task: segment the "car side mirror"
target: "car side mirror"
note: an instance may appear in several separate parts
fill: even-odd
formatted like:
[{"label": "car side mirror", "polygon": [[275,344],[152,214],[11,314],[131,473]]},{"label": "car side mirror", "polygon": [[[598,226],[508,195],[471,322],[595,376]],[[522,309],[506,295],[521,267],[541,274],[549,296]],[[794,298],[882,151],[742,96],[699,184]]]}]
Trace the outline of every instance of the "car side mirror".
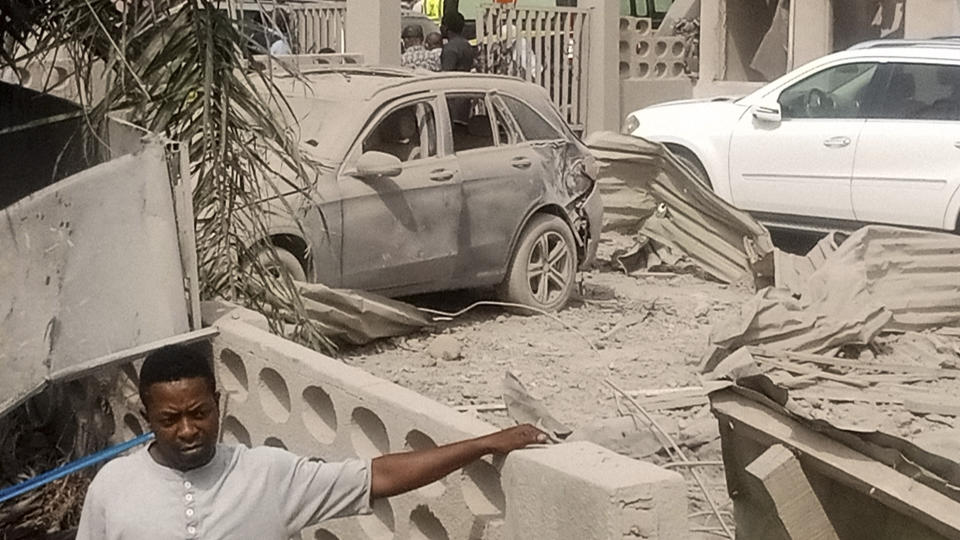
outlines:
[{"label": "car side mirror", "polygon": [[362,178],[389,177],[394,177],[400,175],[402,171],[402,162],[395,156],[383,152],[375,151],[369,151],[363,153],[359,158],[356,165],[356,171],[355,176]]},{"label": "car side mirror", "polygon": [[782,120],[782,111],[779,103],[768,103],[758,105],[753,108],[752,113],[755,119],[761,122],[779,124]]}]

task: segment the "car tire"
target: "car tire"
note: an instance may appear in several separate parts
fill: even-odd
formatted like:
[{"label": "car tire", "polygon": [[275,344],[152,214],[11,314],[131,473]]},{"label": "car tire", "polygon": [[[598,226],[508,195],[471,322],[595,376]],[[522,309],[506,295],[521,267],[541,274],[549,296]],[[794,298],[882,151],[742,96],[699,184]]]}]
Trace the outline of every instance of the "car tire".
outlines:
[{"label": "car tire", "polygon": [[712,183],[706,170],[699,159],[689,150],[683,147],[671,147],[670,149],[677,159],[692,172],[694,176],[699,182],[712,191],[713,189]]},{"label": "car tire", "polygon": [[515,250],[507,276],[500,288],[500,295],[505,301],[534,307],[544,311],[553,311],[561,309],[568,302],[575,286],[577,259],[577,251],[573,234],[566,222],[556,216],[547,214],[540,214],[533,217],[524,229]]},{"label": "car tire", "polygon": [[306,281],[306,274],[303,266],[298,258],[288,250],[274,246],[273,249],[276,253],[276,261],[271,255],[271,248],[266,246],[258,249],[256,257],[260,264],[264,266],[269,271],[275,269],[277,264],[284,268],[293,280],[304,282]]}]

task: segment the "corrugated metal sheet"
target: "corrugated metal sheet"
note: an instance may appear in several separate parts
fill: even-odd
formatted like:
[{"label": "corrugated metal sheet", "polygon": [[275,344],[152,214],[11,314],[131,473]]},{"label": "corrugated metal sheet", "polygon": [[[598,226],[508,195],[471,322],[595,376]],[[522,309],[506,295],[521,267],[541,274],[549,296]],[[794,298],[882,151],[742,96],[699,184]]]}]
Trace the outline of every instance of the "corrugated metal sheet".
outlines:
[{"label": "corrugated metal sheet", "polygon": [[[803,283],[792,282],[789,288],[764,289],[744,305],[738,315],[716,326],[711,336],[712,343],[729,351],[744,345],[766,344],[783,350],[806,352],[827,352],[846,344],[868,343],[883,330],[919,330],[960,324],[960,235],[880,226],[868,226],[857,231],[825,258]],[[821,244],[805,261],[813,267],[824,248]],[[791,280],[798,280],[803,274],[795,264]]]},{"label": "corrugated metal sheet", "polygon": [[588,138],[587,144],[601,163],[600,177],[616,177],[632,188],[645,192],[657,200],[658,206],[654,215],[645,221],[640,232],[657,242],[683,253],[714,277],[726,282],[735,282],[745,277],[758,279],[759,261],[772,255],[774,249],[767,230],[748,214],[731,206],[697,181],[675,157],[661,145],[633,137],[611,133],[597,133]]},{"label": "corrugated metal sheet", "polygon": [[342,339],[354,344],[364,344],[380,338],[407,334],[430,324],[429,319],[414,306],[367,292],[341,289],[333,289],[318,283],[308,283],[296,282],[297,287],[303,299],[304,306],[312,320],[322,329],[325,335],[334,338]]},{"label": "corrugated metal sheet", "polygon": [[852,288],[857,293],[850,295],[853,302],[875,302],[892,312],[893,318],[887,329],[914,330],[960,324],[960,235],[882,226],[869,226],[857,231],[836,250],[810,278],[800,292],[802,297],[814,302]]},{"label": "corrugated metal sheet", "polygon": [[809,278],[826,260],[828,256],[837,250],[842,242],[849,237],[848,233],[833,231],[823,238],[805,255],[801,256],[785,252],[778,249],[775,251],[774,268],[774,285],[779,288],[786,288],[798,295]]}]

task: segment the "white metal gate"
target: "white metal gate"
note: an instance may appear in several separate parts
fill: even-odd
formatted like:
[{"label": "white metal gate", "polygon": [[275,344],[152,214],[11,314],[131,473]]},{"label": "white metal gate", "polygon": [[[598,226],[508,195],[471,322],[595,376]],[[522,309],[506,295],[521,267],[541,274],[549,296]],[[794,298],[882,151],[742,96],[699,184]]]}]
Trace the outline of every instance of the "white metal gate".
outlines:
[{"label": "white metal gate", "polygon": [[282,10],[287,11],[290,19],[291,37],[294,52],[298,54],[315,54],[325,48],[329,48],[338,53],[344,53],[346,6],[346,1],[312,1],[308,2],[290,2],[282,6]]},{"label": "white metal gate", "polygon": [[487,5],[481,7],[477,22],[477,32],[481,63],[483,72],[513,75],[544,87],[571,127],[576,130],[584,129],[586,120],[587,92],[587,78],[582,75],[589,61],[589,10],[574,8],[520,8],[511,6]]}]

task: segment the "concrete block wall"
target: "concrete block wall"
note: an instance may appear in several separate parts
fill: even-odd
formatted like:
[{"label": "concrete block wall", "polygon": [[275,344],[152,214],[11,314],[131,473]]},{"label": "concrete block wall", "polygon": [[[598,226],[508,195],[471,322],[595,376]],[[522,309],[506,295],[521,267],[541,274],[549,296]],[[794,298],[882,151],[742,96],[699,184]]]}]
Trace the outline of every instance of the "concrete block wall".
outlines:
[{"label": "concrete block wall", "polygon": [[619,51],[620,55],[619,70],[621,79],[636,79],[655,80],[685,78],[684,69],[684,46],[682,37],[654,35],[651,19],[645,18],[622,16],[620,20]]},{"label": "concrete block wall", "polygon": [[[506,460],[488,458],[414,492],[375,503],[373,515],[331,521],[304,531],[301,538],[317,540],[414,539],[418,540],[544,538],[587,540],[622,538],[622,531],[659,531],[648,538],[675,539],[686,538],[686,498],[679,475],[610,452],[589,443],[531,449],[512,453]],[[224,442],[284,447],[296,453],[335,460],[356,456],[371,458],[384,453],[426,448],[495,431],[495,427],[358,369],[268,333],[247,310],[211,310],[204,306],[207,317],[219,317],[214,323],[221,333],[213,340],[218,381],[223,395],[221,436]],[[131,438],[144,430],[136,398],[137,368],[128,364],[117,371],[112,405],[120,440]],[[556,534],[527,534],[510,519],[531,515],[531,496],[560,519]],[[587,534],[567,520],[585,518],[605,520]],[[551,494],[528,491],[541,482],[560,490]],[[684,524],[667,527],[660,524],[675,522],[670,510],[680,508]],[[663,489],[667,478],[677,483],[679,490]],[[641,500],[638,506],[620,504],[627,500]]]}]

